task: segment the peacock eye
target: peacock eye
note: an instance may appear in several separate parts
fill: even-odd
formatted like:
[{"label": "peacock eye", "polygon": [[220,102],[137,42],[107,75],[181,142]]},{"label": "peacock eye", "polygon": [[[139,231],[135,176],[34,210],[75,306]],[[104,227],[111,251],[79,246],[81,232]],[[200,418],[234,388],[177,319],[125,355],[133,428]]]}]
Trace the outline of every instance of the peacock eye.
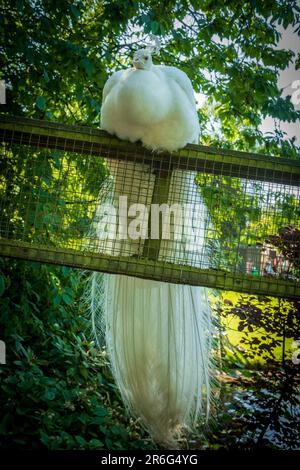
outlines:
[{"label": "peacock eye", "polygon": [[147,59],[150,57],[146,56],[144,58],[145,60],[149,60]]}]

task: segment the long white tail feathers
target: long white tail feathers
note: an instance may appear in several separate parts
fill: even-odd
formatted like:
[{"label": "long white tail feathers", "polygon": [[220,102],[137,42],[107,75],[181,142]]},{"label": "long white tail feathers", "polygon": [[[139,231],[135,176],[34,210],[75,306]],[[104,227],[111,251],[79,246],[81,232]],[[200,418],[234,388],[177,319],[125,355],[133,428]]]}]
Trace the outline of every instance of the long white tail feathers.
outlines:
[{"label": "long white tail feathers", "polygon": [[[176,446],[176,439],[183,427],[191,428],[197,421],[200,416],[208,416],[211,397],[211,313],[207,297],[207,289],[200,287],[147,280],[121,275],[115,275],[92,273],[89,278],[85,295],[91,317],[94,334],[100,347],[105,343],[108,350],[113,374],[124,402],[130,413],[137,417],[155,440],[168,446]],[[100,190],[99,203],[112,202],[116,195],[116,184],[109,178]],[[108,251],[113,255],[117,255],[116,249],[97,241],[98,220],[97,215],[90,231],[99,251]],[[186,183],[185,191],[198,191],[191,177]],[[142,172],[146,174],[144,167],[138,168],[134,171]],[[192,196],[196,201],[196,193]]]},{"label": "long white tail feathers", "polygon": [[210,314],[205,289],[146,280],[116,275],[107,275],[106,287],[113,295],[107,294],[108,301],[106,307],[106,339],[114,376],[124,401],[129,410],[140,419],[155,440],[169,444],[173,443],[180,429],[193,426],[199,417],[208,414],[210,399]]}]

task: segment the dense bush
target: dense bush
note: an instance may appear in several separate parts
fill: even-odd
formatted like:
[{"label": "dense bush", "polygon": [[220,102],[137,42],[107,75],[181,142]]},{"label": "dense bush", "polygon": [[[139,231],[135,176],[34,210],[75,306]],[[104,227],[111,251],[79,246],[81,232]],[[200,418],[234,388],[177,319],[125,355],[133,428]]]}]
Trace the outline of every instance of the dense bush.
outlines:
[{"label": "dense bush", "polygon": [[115,449],[146,448],[151,445],[137,424],[127,418],[107,367],[105,352],[98,351],[91,340],[90,323],[81,310],[79,301],[82,283],[78,278],[78,273],[68,268],[60,268],[33,263],[1,259],[1,271],[0,324],[1,338],[6,344],[6,365],[0,366],[0,405],[1,409],[0,428],[0,442],[2,448],[27,448],[74,449],[78,448],[91,449]]}]

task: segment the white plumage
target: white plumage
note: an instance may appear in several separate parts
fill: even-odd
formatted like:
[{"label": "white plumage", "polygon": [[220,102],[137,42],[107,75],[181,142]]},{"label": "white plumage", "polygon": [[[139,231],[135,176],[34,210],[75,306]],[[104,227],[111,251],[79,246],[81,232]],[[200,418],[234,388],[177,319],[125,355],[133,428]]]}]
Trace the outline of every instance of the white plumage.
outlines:
[{"label": "white plumage", "polygon": [[156,150],[161,149],[172,151],[182,148],[188,143],[197,143],[199,138],[199,125],[194,94],[190,80],[185,73],[174,67],[152,64],[151,54],[148,49],[142,49],[135,53],[133,61],[134,67],[116,72],[106,82],[103,92],[103,100],[101,116],[101,127],[111,133],[116,134],[119,138],[135,142],[139,140],[147,147]]},{"label": "white plumage", "polygon": [[[94,273],[91,279],[90,304],[94,325],[96,313],[101,312],[113,372],[124,402],[132,413],[137,416],[155,439],[168,444],[173,443],[177,432],[183,426],[190,427],[204,410],[208,411],[210,395],[210,312],[205,288],[138,279],[119,275],[98,275]],[[132,68],[114,73],[104,86],[101,127],[110,133],[132,142],[140,140],[149,149],[173,151],[183,147],[188,143],[198,142],[199,127],[192,85],[186,74],[173,67],[152,65],[150,49],[142,49],[135,53]],[[210,218],[194,180],[195,172],[174,169],[171,176],[169,192],[166,203],[185,203],[188,199],[198,206],[198,213],[191,218],[190,226],[198,230],[199,238],[195,240],[187,234],[185,243],[179,243],[173,240],[162,240],[158,258],[161,260],[207,267],[208,255],[204,245],[204,228]],[[116,204],[119,195],[127,195],[130,203],[151,204],[156,176],[148,165],[112,159],[107,161],[111,176],[109,196],[100,197],[99,204],[108,200]],[[102,232],[101,221],[95,217],[95,236],[99,238],[98,247],[99,251],[122,256],[142,255],[144,240],[100,240]]]}]

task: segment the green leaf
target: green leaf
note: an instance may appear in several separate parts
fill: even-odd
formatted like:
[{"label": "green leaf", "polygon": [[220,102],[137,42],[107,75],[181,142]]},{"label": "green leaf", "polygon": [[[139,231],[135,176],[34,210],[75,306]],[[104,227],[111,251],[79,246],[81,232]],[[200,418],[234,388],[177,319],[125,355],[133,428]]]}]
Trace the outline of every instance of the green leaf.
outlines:
[{"label": "green leaf", "polygon": [[95,448],[103,448],[104,445],[103,444],[100,440],[94,438],[88,443]]},{"label": "green leaf", "polygon": [[53,306],[56,307],[61,301],[61,296],[57,295],[53,298]]},{"label": "green leaf", "polygon": [[62,269],[62,273],[64,277],[69,277],[70,275],[70,268],[65,266],[63,266]]},{"label": "green leaf", "polygon": [[87,443],[85,439],[80,436],[76,435],[78,436],[75,436],[75,440],[81,445],[83,446],[87,444],[85,443]]},{"label": "green leaf", "polygon": [[100,406],[97,406],[95,409],[95,413],[97,416],[101,416],[102,417],[107,416],[107,412],[105,408]]},{"label": "green leaf", "polygon": [[16,3],[17,8],[20,14],[23,14],[24,7],[24,3],[23,0],[17,0]]},{"label": "green leaf", "polygon": [[62,298],[64,302],[68,305],[71,305],[73,301],[72,297],[67,293],[63,293]]},{"label": "green leaf", "polygon": [[78,19],[80,16],[80,12],[78,8],[74,5],[72,5],[74,4],[70,5],[70,9],[72,14],[74,17],[74,18]]},{"label": "green leaf", "polygon": [[46,102],[44,97],[42,96],[38,96],[37,101],[36,99],[36,104],[38,108],[42,111],[46,110],[45,109]]},{"label": "green leaf", "polygon": [[105,418],[103,417],[98,416],[98,417],[93,418],[92,420],[92,424],[100,425],[104,423],[105,422]]},{"label": "green leaf", "polygon": [[91,76],[94,70],[94,67],[90,60],[87,58],[83,58],[82,60],[81,58],[80,65],[83,69],[84,68],[88,76]]},{"label": "green leaf", "polygon": [[43,444],[48,445],[49,441],[49,437],[45,432],[41,431],[40,431],[40,439]]},{"label": "green leaf", "polygon": [[5,289],[5,280],[4,276],[0,275],[0,296],[4,293]]},{"label": "green leaf", "polygon": [[43,77],[45,81],[45,82],[49,82],[50,79],[47,71],[45,69],[43,73]]},{"label": "green leaf", "polygon": [[45,399],[51,401],[55,399],[57,392],[58,391],[54,388],[50,388],[45,392],[44,397]]},{"label": "green leaf", "polygon": [[151,24],[151,32],[154,34],[156,34],[159,29],[159,23],[155,21],[152,21]]}]

